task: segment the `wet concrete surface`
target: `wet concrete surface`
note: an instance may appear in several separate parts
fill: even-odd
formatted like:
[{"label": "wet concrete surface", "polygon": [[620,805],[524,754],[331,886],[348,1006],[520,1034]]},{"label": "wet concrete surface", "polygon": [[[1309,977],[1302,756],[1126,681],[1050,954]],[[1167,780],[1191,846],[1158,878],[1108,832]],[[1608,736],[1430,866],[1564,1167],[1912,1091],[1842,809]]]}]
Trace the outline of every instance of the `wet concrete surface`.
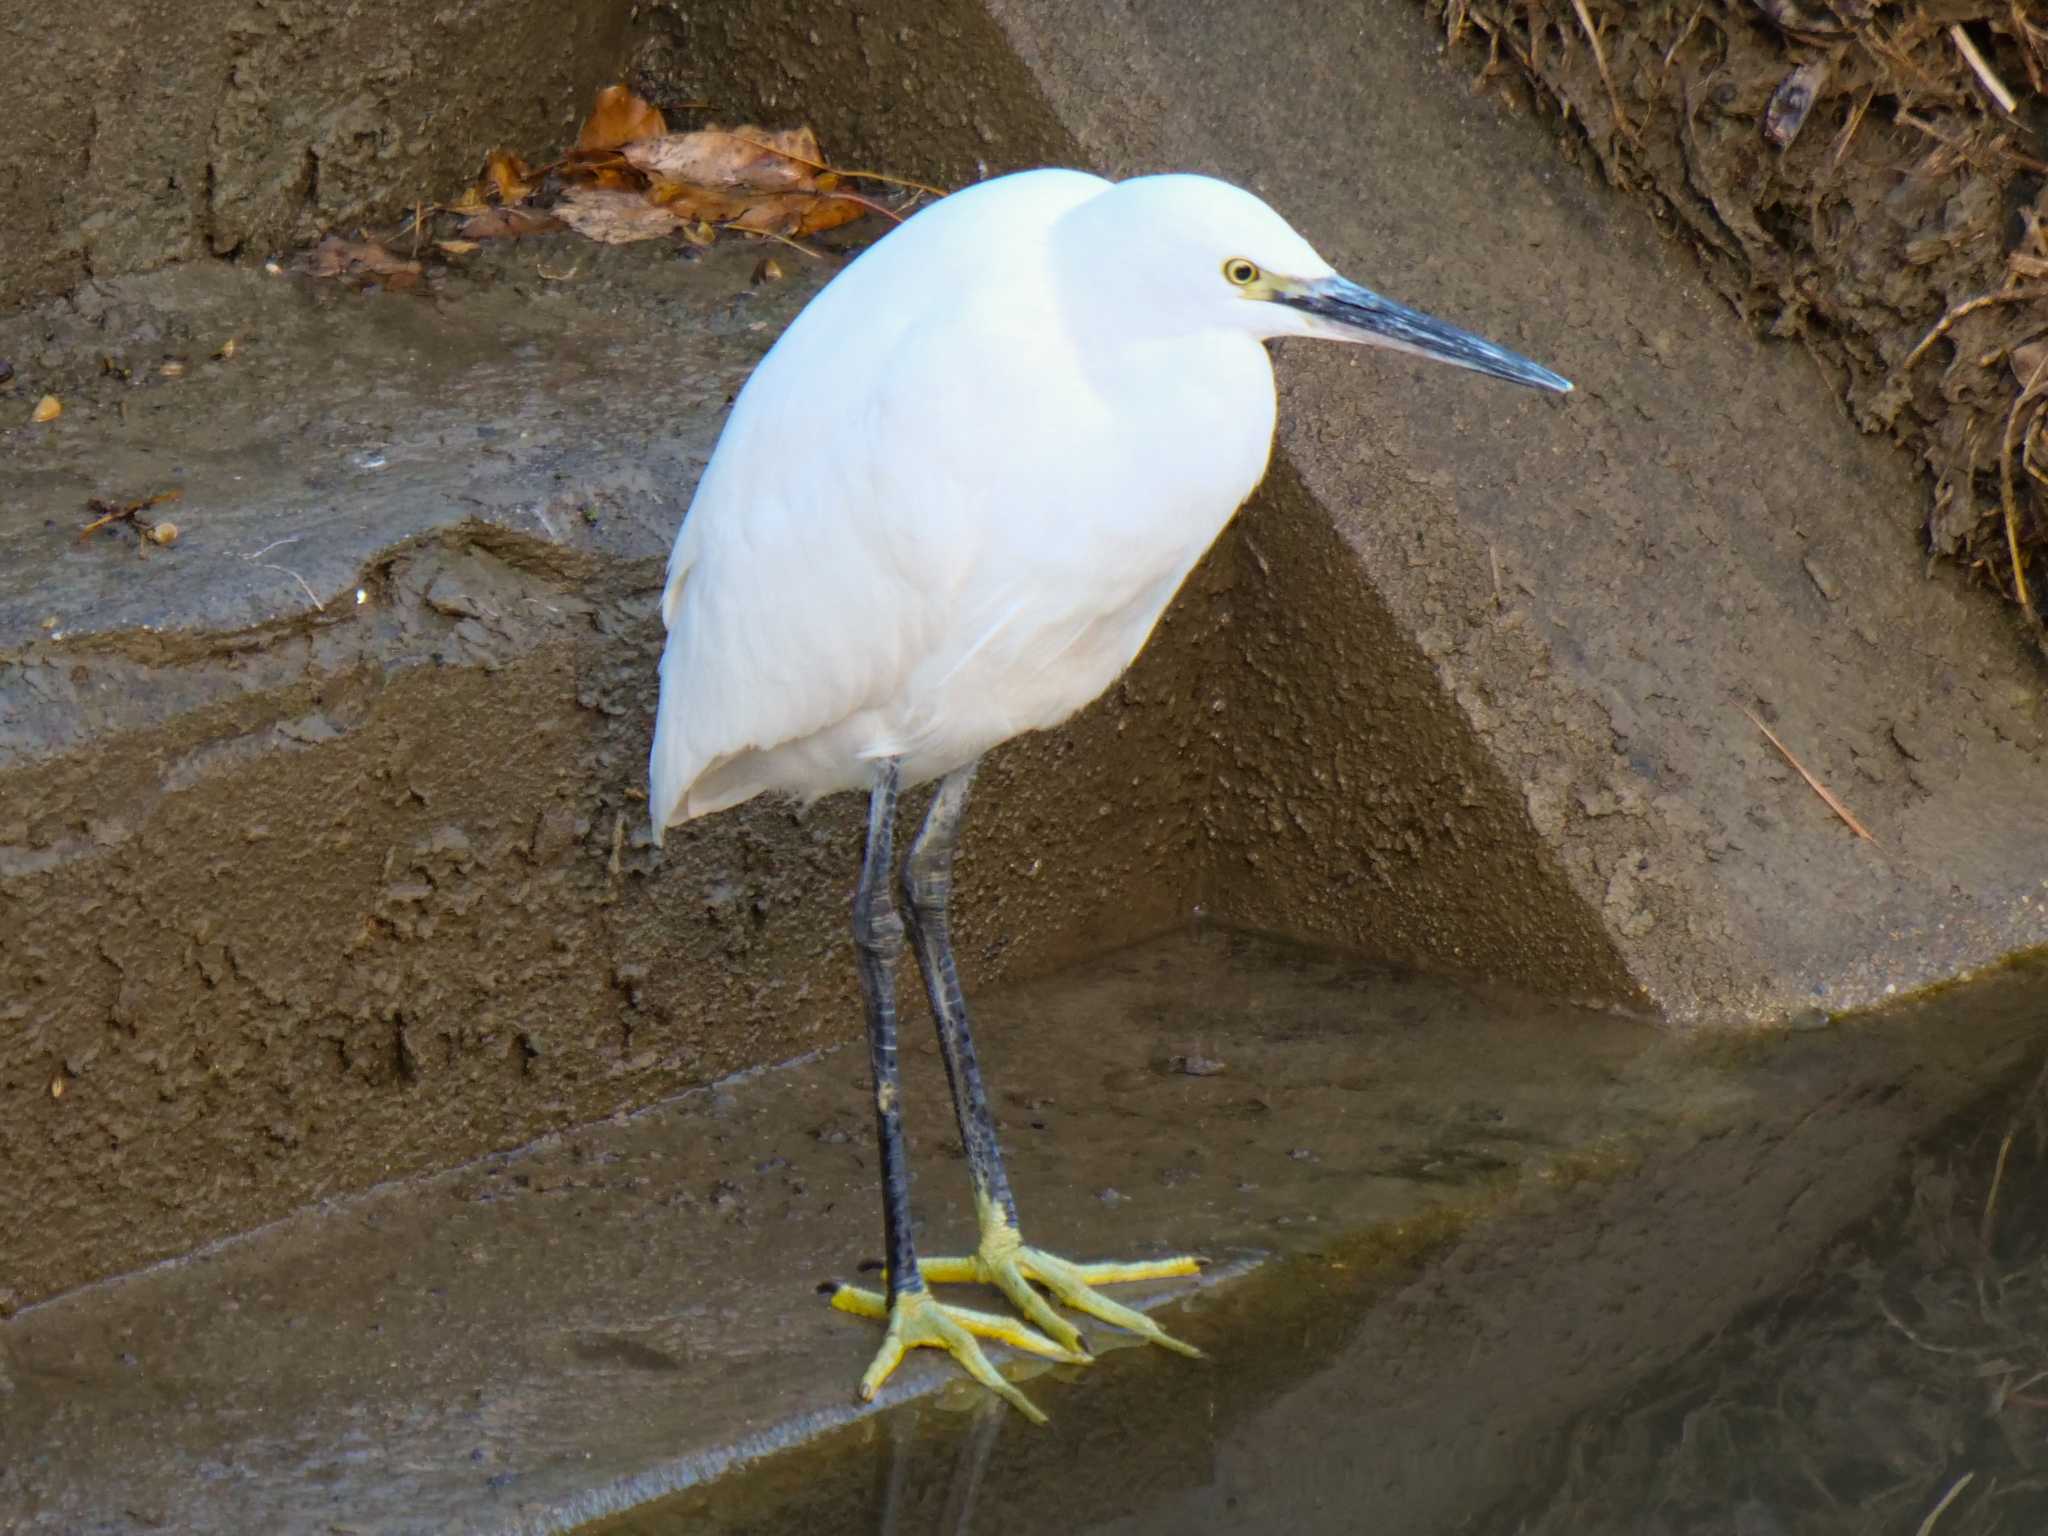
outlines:
[{"label": "wet concrete surface", "polygon": [[[1044,1435],[965,1394],[909,1403],[708,1485],[588,1527],[579,1536],[790,1536],[819,1531],[895,1536],[982,1536],[1054,1530],[1135,1536],[1281,1531],[1327,1536],[1373,1529],[1446,1536],[1784,1536],[1800,1533],[2032,1533],[2048,1527],[2044,1370],[2044,1102],[2039,1075],[2027,1093],[1995,1092],[1913,1148],[1875,1215],[1832,1242],[1793,1288],[1756,1304],[1626,1390],[1594,1399],[1548,1429],[1506,1413],[1447,1442],[1418,1439],[1363,1381],[1405,1359],[1368,1314],[1416,1286],[1396,1267],[1358,1276],[1343,1244],[1281,1260],[1235,1285],[1207,1320],[1214,1337],[1226,1312],[1239,1353],[1197,1384],[1175,1385],[1170,1363],[1117,1357],[1113,1381],[1092,1378],[1078,1424]],[[1424,1415],[1444,1387],[1493,1396],[1501,1365],[1476,1329],[1468,1355],[1440,1354],[1444,1379],[1415,1393]],[[1467,1479],[1475,1448],[1498,1432],[1515,1438],[1499,1481]],[[1516,1310],[1516,1326],[1576,1334],[1579,1318]],[[1421,1519],[1396,1488],[1419,1482],[1433,1495]],[[1580,1314],[1601,1306],[1607,1291],[1579,1297]]]},{"label": "wet concrete surface", "polygon": [[[1387,1529],[1440,1530],[1505,1494],[1570,1416],[1639,1379],[1801,1273],[1832,1235],[1882,1195],[1908,1142],[2026,1063],[2043,1038],[2039,972],[2020,970],[1880,1018],[1769,1036],[1678,1037],[1632,1018],[1483,992],[1265,939],[1199,930],[982,1000],[980,1030],[1029,1238],[1081,1258],[1199,1248],[1217,1261],[1206,1278],[1156,1295],[1209,1362],[1108,1346],[1093,1369],[1032,1372],[1027,1388],[1054,1417],[1042,1435],[999,1423],[973,1529],[1032,1529],[1178,1510],[1184,1529],[1343,1529],[1327,1511],[1377,1510]],[[322,1207],[186,1259],[27,1309],[0,1324],[0,1523],[22,1532],[555,1530],[694,1485],[731,1529],[773,1529],[774,1499],[840,1498],[863,1530],[893,1440],[927,1469],[956,1464],[941,1426],[978,1400],[942,1360],[916,1359],[884,1395],[916,1420],[857,1410],[852,1392],[876,1331],[828,1310],[812,1290],[880,1248],[868,1109],[860,1053],[841,1049],[445,1173]],[[968,1242],[972,1213],[932,1046],[909,1063],[915,1198],[927,1252]],[[1344,1455],[1301,1458],[1335,1423],[1354,1427]],[[708,1481],[763,1452],[804,1444],[739,1480]],[[645,1529],[720,1528],[655,1512]]]}]

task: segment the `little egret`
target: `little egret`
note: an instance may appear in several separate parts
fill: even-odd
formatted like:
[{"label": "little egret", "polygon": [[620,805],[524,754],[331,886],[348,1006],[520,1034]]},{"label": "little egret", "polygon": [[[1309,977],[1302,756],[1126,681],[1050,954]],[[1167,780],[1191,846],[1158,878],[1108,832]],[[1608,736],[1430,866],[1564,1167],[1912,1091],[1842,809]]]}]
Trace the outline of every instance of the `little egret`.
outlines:
[{"label": "little egret", "polygon": [[[870,809],[851,922],[872,1064],[882,1183],[887,1295],[839,1286],[833,1305],[887,1323],[883,1344],[859,1389],[870,1399],[912,1346],[938,1346],[1036,1422],[1043,1415],[987,1362],[975,1334],[1064,1361],[1087,1361],[1080,1333],[1043,1296],[1186,1354],[1197,1352],[1096,1287],[1194,1272],[1195,1258],[1076,1265],[1023,1242],[948,937],[952,865],[975,766],[986,751],[1018,734],[1054,727],[1100,695],[1135,658],[1176,590],[1265,473],[1276,422],[1276,390],[1266,340],[1301,335],[1391,347],[1531,387],[1565,393],[1571,384],[1525,358],[1343,279],[1260,198],[1214,178],[1174,174],[1112,182],[1071,170],[1039,170],[997,178],[941,200],[895,228],[838,274],[788,327],[739,394],[673,547],[662,606],[667,631],[650,768],[653,834],[773,791],[807,802],[836,791],[866,789]],[[894,971],[907,931],[925,982],[971,1173],[980,1233],[973,1256],[919,1259],[913,1241],[902,1127]],[[1034,1325],[938,1303],[926,1282],[992,1283]],[[892,853],[898,791],[937,779],[939,788],[897,874]]]}]

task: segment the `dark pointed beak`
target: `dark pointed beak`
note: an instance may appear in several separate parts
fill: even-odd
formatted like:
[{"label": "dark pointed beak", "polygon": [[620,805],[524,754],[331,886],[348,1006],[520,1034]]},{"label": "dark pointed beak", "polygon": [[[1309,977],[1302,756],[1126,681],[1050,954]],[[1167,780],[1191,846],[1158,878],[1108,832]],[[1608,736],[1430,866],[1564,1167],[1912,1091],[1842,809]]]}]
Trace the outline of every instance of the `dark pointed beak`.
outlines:
[{"label": "dark pointed beak", "polygon": [[1568,380],[1534,362],[1478,336],[1386,298],[1343,278],[1333,276],[1281,290],[1273,295],[1275,301],[1323,319],[1343,338],[1406,352],[1530,387],[1566,394],[1574,388]]}]

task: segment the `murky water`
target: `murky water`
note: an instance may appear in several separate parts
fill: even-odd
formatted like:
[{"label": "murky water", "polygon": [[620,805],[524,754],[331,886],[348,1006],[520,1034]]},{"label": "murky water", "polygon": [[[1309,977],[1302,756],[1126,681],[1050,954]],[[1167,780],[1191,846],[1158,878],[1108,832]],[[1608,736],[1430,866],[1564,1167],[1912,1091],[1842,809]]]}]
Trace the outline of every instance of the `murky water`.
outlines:
[{"label": "murky water", "polygon": [[[1901,1532],[1906,1536],[1986,1536],[2048,1530],[2048,1088],[2031,1062],[2021,1077],[1923,1141],[1874,1213],[1839,1235],[1794,1285],[1743,1306],[1703,1342],[1658,1362],[1658,1326],[1689,1339],[1682,1271],[1692,1230],[1670,1195],[1649,1202],[1651,1264],[1631,1247],[1630,1196],[1612,1190],[1570,1218],[1585,1241],[1560,1253],[1548,1238],[1555,1210],[1395,1260],[1362,1239],[1296,1255],[1167,1312],[1165,1321],[1213,1350],[1205,1365],[1138,1348],[1114,1351],[1067,1389],[1034,1388],[1055,1419],[1039,1431],[962,1384],[588,1530],[590,1536],[873,1532],[880,1536],[1000,1536],[1004,1533],[1399,1532],[1471,1536],[1726,1536]],[[1561,1385],[1604,1351],[1618,1385],[1573,1406]],[[1999,989],[1949,1000],[1948,1008],[2041,1011],[2011,977]],[[1766,1130],[1760,1167],[1802,1151]],[[1546,1278],[1515,1281],[1518,1256]],[[1798,1075],[1800,1062],[1781,1056],[1771,1070]],[[1620,1262],[1600,1262],[1602,1244],[1621,1246]]]},{"label": "murky water", "polygon": [[[606,1533],[1353,1532],[1470,1534],[1904,1532],[1971,1473],[1928,1536],[2048,1529],[2029,1477],[2048,1422],[2045,1133],[2034,1109],[2048,967],[2015,972],[1884,1018],[1769,1036],[1683,1037],[1631,1020],[1395,972],[1343,955],[1208,929],[1142,946],[984,1001],[980,1022],[1028,1237],[1079,1259],[1197,1249],[1220,1261],[1206,1283],[1152,1289],[1168,1327],[1210,1355],[1194,1362],[1090,1329],[1095,1366],[1042,1370],[1024,1383],[1052,1424],[1036,1430],[921,1350],[870,1414],[852,1396],[879,1330],[823,1306],[814,1283],[851,1274],[878,1239],[865,1065],[854,1050],[825,1053],[469,1166],[311,1210],[241,1241],[0,1319],[0,1532],[345,1531],[361,1536],[556,1531],[625,1508]],[[908,1051],[917,1211],[932,1253],[969,1241],[974,1218],[937,1059]]]}]

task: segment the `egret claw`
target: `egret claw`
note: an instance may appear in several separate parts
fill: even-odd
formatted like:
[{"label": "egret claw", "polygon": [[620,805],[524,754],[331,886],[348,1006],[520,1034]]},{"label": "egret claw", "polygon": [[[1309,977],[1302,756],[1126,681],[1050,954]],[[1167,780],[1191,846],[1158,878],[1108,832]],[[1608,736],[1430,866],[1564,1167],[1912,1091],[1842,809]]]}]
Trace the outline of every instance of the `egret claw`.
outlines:
[{"label": "egret claw", "polygon": [[1085,1363],[1089,1357],[1064,1348],[1009,1317],[941,1304],[923,1290],[902,1293],[892,1304],[879,1293],[843,1285],[832,1290],[831,1303],[836,1309],[863,1317],[888,1321],[883,1344],[862,1379],[858,1395],[870,1402],[910,1349],[920,1347],[944,1348],[976,1380],[1005,1399],[1035,1424],[1045,1424],[1047,1416],[994,1368],[976,1341],[976,1336],[990,1338],[1062,1363]]},{"label": "egret claw", "polygon": [[1020,1242],[1012,1229],[998,1226],[975,1254],[961,1258],[939,1257],[921,1260],[920,1271],[928,1283],[981,1283],[995,1286],[1042,1331],[1073,1349],[1080,1349],[1080,1334],[1058,1316],[1031,1282],[1043,1285],[1064,1305],[1187,1356],[1201,1358],[1203,1351],[1172,1336],[1149,1316],[1101,1294],[1095,1286],[1183,1277],[1196,1274],[1207,1260],[1189,1255],[1146,1261],[1077,1264]]}]

